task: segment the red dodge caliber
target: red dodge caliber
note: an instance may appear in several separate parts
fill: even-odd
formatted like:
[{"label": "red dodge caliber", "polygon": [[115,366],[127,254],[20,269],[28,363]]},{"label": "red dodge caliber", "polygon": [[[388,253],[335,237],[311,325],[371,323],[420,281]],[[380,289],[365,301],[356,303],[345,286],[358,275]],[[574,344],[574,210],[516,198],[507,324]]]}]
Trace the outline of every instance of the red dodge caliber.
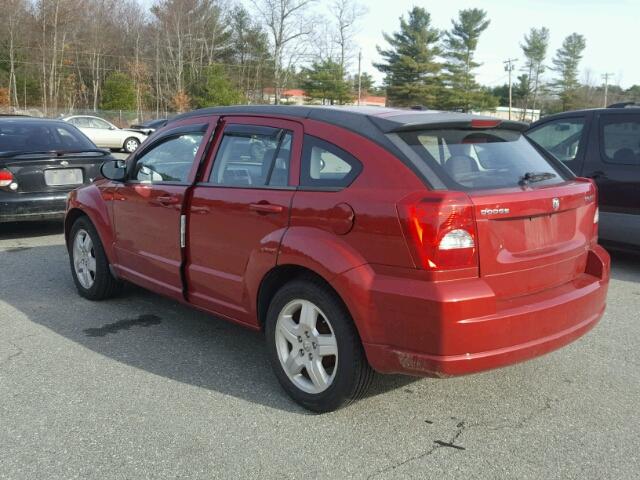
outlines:
[{"label": "red dodge caliber", "polygon": [[109,161],[102,166],[104,179],[71,193],[68,203],[65,230],[73,278],[80,295],[95,301],[114,295],[125,280],[250,328],[264,330],[268,352],[278,381],[294,400],[313,411],[331,411],[363,395],[375,372],[445,377],[491,369],[535,357],[573,341],[591,329],[604,313],[609,276],[609,256],[597,243],[598,210],[595,186],[536,149],[522,134],[525,124],[455,113],[385,109],[266,106],[241,106],[200,110],[177,117],[153,135],[126,161]]}]

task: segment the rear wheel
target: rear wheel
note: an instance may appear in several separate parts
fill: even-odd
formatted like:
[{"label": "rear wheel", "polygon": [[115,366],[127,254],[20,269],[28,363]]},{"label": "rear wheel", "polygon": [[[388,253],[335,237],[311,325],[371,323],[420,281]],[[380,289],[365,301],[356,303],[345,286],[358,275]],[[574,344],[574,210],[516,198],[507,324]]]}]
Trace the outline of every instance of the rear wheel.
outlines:
[{"label": "rear wheel", "polygon": [[266,333],[269,356],[277,378],[287,393],[298,403],[308,409],[318,412],[328,412],[341,407],[362,396],[370,385],[373,372],[368,364],[358,335],[349,313],[334,292],[316,279],[310,278],[291,282],[281,288],[273,298],[267,314]]},{"label": "rear wheel", "polygon": [[125,141],[123,145],[123,149],[128,153],[132,153],[136,151],[140,144],[140,142],[137,138],[133,137],[128,137]]},{"label": "rear wheel", "polygon": [[91,300],[102,300],[113,296],[119,290],[120,282],[110,273],[108,261],[99,237],[92,223],[85,217],[81,217],[76,220],[71,229],[70,235],[69,252],[73,280],[80,295]]}]

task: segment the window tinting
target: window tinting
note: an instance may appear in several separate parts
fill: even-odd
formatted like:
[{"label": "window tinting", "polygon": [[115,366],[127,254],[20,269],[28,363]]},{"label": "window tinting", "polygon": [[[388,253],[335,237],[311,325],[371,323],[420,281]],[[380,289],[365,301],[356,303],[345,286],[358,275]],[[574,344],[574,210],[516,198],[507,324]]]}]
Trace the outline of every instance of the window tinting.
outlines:
[{"label": "window tinting", "polygon": [[244,126],[236,128],[230,125],[223,137],[214,162],[213,170],[208,181],[214,184],[240,187],[287,186],[288,182],[292,140],[292,133],[277,128]]},{"label": "window tinting", "polygon": [[95,145],[73,126],[56,122],[10,121],[8,122],[0,122],[0,151],[23,151],[27,152],[57,150],[71,150],[96,149]]},{"label": "window tinting", "polygon": [[629,165],[640,165],[640,115],[604,115],[601,120],[602,130],[604,160],[609,163]]},{"label": "window tinting", "polygon": [[336,146],[313,136],[305,135],[301,168],[301,176],[300,185],[312,187],[328,187],[337,188],[349,186],[360,172],[362,168],[361,163],[353,156]]},{"label": "window tinting", "polygon": [[552,178],[534,183],[538,186],[547,185],[564,182],[563,174],[546,160],[520,132],[500,129],[482,130],[442,129],[405,132],[399,135],[438,175],[445,185],[452,189],[473,190],[510,187],[517,186],[526,173],[553,173]]},{"label": "window tinting", "polygon": [[143,154],[136,163],[135,174],[134,178],[139,181],[148,182],[185,182],[187,178],[197,152],[203,138],[203,133],[188,133],[170,139],[160,144]]},{"label": "window tinting", "polygon": [[571,162],[575,159],[578,151],[584,127],[584,118],[567,118],[552,121],[526,133],[527,136],[557,159],[571,166]]}]

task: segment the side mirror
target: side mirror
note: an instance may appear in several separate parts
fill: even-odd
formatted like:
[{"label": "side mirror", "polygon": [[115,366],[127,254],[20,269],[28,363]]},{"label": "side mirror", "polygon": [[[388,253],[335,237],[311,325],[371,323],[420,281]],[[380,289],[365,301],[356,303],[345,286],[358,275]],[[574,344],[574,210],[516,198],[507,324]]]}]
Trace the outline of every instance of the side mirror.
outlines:
[{"label": "side mirror", "polygon": [[100,170],[103,177],[110,180],[117,181],[123,181],[126,177],[126,162],[123,160],[111,160],[103,163]]}]

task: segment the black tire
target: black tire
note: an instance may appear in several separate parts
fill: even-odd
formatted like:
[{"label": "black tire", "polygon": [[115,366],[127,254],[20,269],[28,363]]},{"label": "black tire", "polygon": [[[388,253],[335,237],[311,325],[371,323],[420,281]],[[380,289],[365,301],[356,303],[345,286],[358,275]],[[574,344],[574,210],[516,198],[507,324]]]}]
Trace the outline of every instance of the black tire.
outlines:
[{"label": "black tire", "polygon": [[[305,408],[318,413],[329,412],[345,406],[362,397],[370,386],[374,373],[367,361],[361,341],[350,314],[336,293],[320,280],[313,277],[305,277],[286,284],[276,293],[269,306],[265,327],[268,355],[278,381],[291,398]],[[338,360],[334,379],[327,389],[319,393],[307,393],[290,380],[280,361],[276,344],[276,326],[279,314],[288,303],[296,299],[308,300],[318,307],[330,322],[337,344]]]},{"label": "black tire", "polygon": [[[124,141],[123,146],[123,150],[128,153],[130,154],[136,151],[138,147],[139,147],[141,142],[136,138],[134,137],[129,137]],[[131,143],[135,143],[135,147],[132,146],[134,145],[128,145]]]},{"label": "black tire", "polygon": [[[121,287],[121,282],[116,279],[112,274],[109,267],[109,263],[99,236],[91,221],[87,217],[83,216],[75,221],[70,230],[68,249],[71,270],[74,283],[80,295],[90,300],[101,300],[110,298],[117,294]],[[93,246],[92,251],[95,261],[95,275],[93,279],[93,283],[90,288],[85,288],[80,281],[74,265],[74,257],[73,248],[76,237],[80,231],[85,231],[90,238]]]}]

